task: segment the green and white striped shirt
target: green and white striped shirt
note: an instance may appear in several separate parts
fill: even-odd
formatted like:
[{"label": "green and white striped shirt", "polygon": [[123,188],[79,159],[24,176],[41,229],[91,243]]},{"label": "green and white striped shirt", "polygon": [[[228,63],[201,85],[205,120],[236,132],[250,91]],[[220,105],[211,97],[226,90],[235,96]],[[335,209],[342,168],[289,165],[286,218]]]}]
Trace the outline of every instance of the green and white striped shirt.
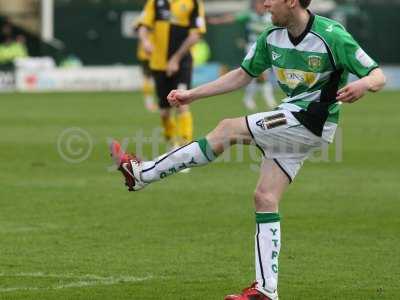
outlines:
[{"label": "green and white striped shirt", "polygon": [[361,77],[365,77],[374,69],[378,67],[377,63],[372,59],[368,55],[345,29],[342,25],[330,19],[311,14],[310,20],[304,33],[296,38],[292,37],[286,28],[274,27],[269,28],[261,34],[248,53],[241,66],[250,76],[257,77],[267,69],[272,68],[280,86],[287,96],[279,107],[292,111],[295,117],[307,128],[315,134],[330,142],[332,141],[338,123],[340,108],[340,103],[336,101],[337,91],[347,83],[349,72]]}]

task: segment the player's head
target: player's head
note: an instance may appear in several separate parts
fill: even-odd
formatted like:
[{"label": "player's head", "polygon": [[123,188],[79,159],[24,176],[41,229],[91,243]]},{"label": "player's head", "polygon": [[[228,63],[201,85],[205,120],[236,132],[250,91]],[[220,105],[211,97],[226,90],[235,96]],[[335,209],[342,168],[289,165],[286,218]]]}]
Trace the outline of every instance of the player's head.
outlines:
[{"label": "player's head", "polygon": [[297,11],[302,10],[306,10],[310,4],[312,0],[265,0],[264,3],[265,8],[271,13],[272,22],[276,26],[287,27],[293,15]]},{"label": "player's head", "polygon": [[264,5],[264,0],[252,0],[251,3],[251,7],[257,14],[261,15],[265,14],[266,10],[265,6]]}]

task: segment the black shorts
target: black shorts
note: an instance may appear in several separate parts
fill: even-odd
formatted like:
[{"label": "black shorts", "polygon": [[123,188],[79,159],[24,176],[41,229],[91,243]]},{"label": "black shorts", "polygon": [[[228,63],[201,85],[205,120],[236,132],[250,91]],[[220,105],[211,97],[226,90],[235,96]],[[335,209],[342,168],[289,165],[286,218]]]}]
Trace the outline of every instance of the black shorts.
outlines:
[{"label": "black shorts", "polygon": [[144,60],[140,61],[140,62],[143,75],[147,77],[151,77],[152,76],[152,72],[149,66],[149,60]]},{"label": "black shorts", "polygon": [[153,77],[155,82],[157,95],[159,100],[159,108],[171,108],[167,100],[167,97],[171,90],[180,88],[189,89],[191,88],[192,72],[192,66],[181,66],[179,71],[169,78],[164,71],[153,71]]}]

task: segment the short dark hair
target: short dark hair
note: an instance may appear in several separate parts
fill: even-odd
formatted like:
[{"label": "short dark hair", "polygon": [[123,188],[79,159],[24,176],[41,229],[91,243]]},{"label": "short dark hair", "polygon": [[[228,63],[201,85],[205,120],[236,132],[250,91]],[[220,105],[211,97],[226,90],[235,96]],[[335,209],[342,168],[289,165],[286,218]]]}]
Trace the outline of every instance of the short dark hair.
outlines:
[{"label": "short dark hair", "polygon": [[300,5],[304,8],[308,8],[309,4],[310,6],[311,0],[299,0]]}]

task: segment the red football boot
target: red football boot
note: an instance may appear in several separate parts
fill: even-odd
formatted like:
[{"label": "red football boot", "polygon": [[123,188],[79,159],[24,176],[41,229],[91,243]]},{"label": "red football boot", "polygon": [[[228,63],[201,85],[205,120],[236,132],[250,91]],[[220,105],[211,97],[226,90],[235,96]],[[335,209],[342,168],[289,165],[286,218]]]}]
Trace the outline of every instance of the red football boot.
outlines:
[{"label": "red football boot", "polygon": [[224,298],[224,300],[277,300],[278,298],[276,293],[272,294],[271,297],[272,298],[268,297],[256,289],[257,281],[250,286],[242,291],[242,294],[233,295],[229,295]]},{"label": "red football boot", "polygon": [[140,177],[140,173],[142,169],[142,164],[141,160],[137,157],[133,155],[126,153],[122,150],[121,145],[117,141],[113,141],[110,145],[111,156],[115,162],[118,166],[118,170],[122,173],[125,179],[125,185],[127,186],[129,191],[137,191],[145,187],[147,184],[142,181]]}]

